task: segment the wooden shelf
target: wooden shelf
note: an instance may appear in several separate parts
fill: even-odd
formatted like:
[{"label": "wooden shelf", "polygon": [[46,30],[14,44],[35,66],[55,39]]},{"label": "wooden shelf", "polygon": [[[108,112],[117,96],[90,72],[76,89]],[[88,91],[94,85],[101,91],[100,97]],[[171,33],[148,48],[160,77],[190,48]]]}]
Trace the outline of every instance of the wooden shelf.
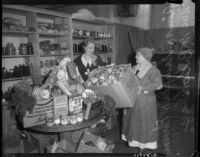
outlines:
[{"label": "wooden shelf", "polygon": [[33,55],[3,55],[2,58],[19,58],[32,57],[36,57]]},{"label": "wooden shelf", "polygon": [[[100,46],[105,46],[109,45],[107,50],[110,52],[98,52],[96,48],[96,50],[95,54],[100,55],[103,60],[109,57],[111,57],[111,62],[114,63],[115,63],[115,40],[115,27],[111,21],[103,20],[97,18],[95,19],[76,19],[72,18],[72,29],[75,31],[83,30],[83,34],[81,35],[77,34],[73,32],[72,35],[73,46],[75,44],[79,45],[82,41],[88,38],[91,38],[96,41],[94,42]],[[84,54],[82,53],[73,53],[75,59],[78,56]],[[93,33],[94,34],[85,34],[84,31],[91,32]],[[97,32],[95,33],[92,32]]]},{"label": "wooden shelf", "polygon": [[113,39],[113,37],[99,37],[85,36],[73,36],[73,39],[82,39],[93,38],[95,40],[100,40],[109,39]]},{"label": "wooden shelf", "polygon": [[77,22],[89,24],[102,25],[114,24],[112,22],[106,21],[95,19],[92,20],[88,19],[77,19],[73,18],[72,20],[75,22]]},{"label": "wooden shelf", "polygon": [[42,54],[44,55],[40,55],[40,57],[51,57],[58,56],[62,56],[71,55],[69,54]]},{"label": "wooden shelf", "polygon": [[[105,55],[114,53],[111,51],[108,52],[96,52],[94,53],[98,55],[99,54],[104,54]],[[82,55],[84,53],[74,53],[72,54],[77,56],[78,55]]]},{"label": "wooden shelf", "polygon": [[39,36],[43,37],[41,36],[46,37],[65,37],[67,35],[69,34],[59,35],[61,34],[55,34],[51,33],[53,34],[49,33],[39,33]]},{"label": "wooden shelf", "polygon": [[[6,55],[2,56],[3,63],[3,67],[7,69],[12,69],[15,65],[19,64],[23,64],[27,61],[32,64],[32,69],[33,73],[30,73],[36,76],[25,76],[18,78],[11,78],[2,80],[2,91],[5,92],[9,86],[13,86],[14,81],[32,78],[35,84],[41,84],[41,74],[40,61],[42,60],[44,61],[50,59],[45,57],[66,56],[66,55],[72,57],[73,48],[72,45],[72,34],[71,36],[72,28],[72,24],[71,15],[64,13],[55,11],[51,11],[43,9],[40,9],[23,5],[3,5],[2,8],[3,12],[2,13],[2,17],[5,18],[13,17],[21,22],[25,29],[21,28],[28,31],[21,31],[18,29],[20,31],[9,30],[6,27],[2,32],[2,36],[3,44],[5,45],[11,41],[14,45],[20,45],[20,43],[24,43],[31,42],[33,47],[34,55]],[[60,51],[60,54],[46,54],[40,55],[40,42],[44,40],[48,40],[54,43],[62,43],[62,44],[66,43],[67,47],[67,50]],[[49,23],[61,26],[67,26],[67,30],[60,32],[43,31],[38,31],[39,27],[37,23],[38,23],[39,22]],[[36,28],[32,30],[35,31],[29,31],[29,28]],[[16,61],[8,59],[16,59]],[[57,58],[63,58],[59,57]]]},{"label": "wooden shelf", "polygon": [[10,34],[14,35],[12,34],[21,35],[25,35],[34,34],[37,32],[33,32],[19,31],[6,30],[2,30],[2,33],[5,34]]},{"label": "wooden shelf", "polygon": [[2,79],[2,82],[14,81],[26,79],[30,79],[36,77],[41,77],[39,76],[21,76],[23,77],[15,78]]}]

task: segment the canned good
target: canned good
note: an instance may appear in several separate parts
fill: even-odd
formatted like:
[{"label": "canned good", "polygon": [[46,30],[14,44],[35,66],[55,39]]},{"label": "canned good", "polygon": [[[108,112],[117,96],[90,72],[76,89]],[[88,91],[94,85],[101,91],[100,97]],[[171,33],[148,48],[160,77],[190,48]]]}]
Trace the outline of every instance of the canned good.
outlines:
[{"label": "canned good", "polygon": [[83,120],[83,113],[81,112],[77,114],[77,120],[78,122],[82,122]]},{"label": "canned good", "polygon": [[54,118],[54,124],[58,125],[59,123],[60,125],[61,121],[60,117],[56,116]]},{"label": "canned good", "polygon": [[61,124],[64,125],[68,124],[68,119],[67,115],[62,115],[61,118]]},{"label": "canned good", "polygon": [[76,124],[77,122],[77,116],[75,115],[71,115],[70,118],[70,123],[72,124]]},{"label": "canned good", "polygon": [[51,126],[50,127],[54,125],[54,116],[53,112],[49,112],[51,113],[46,113],[46,122],[47,126]]}]

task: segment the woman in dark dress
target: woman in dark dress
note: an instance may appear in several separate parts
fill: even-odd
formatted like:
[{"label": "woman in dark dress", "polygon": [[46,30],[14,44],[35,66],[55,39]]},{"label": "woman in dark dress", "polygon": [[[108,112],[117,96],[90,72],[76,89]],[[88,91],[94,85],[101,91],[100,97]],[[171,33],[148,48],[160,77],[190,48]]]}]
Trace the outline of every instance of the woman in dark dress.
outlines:
[{"label": "woman in dark dress", "polygon": [[78,68],[78,70],[84,81],[85,81],[89,78],[88,77],[89,72],[96,68],[100,66],[103,66],[104,64],[100,56],[94,54],[95,50],[95,41],[90,38],[88,39],[86,39],[83,43],[84,54],[78,57],[74,60],[74,62]]},{"label": "woman in dark dress", "polygon": [[162,88],[162,78],[160,72],[156,67],[152,65],[150,61],[153,55],[152,53],[152,49],[146,48],[141,48],[137,50],[136,57],[136,61],[137,65],[132,68],[139,81],[139,85],[137,94],[136,101],[133,108],[128,109],[124,110],[123,121],[122,136],[122,140],[128,141],[128,145],[131,147],[136,147],[142,150],[146,150],[150,149],[153,150],[157,149],[158,129],[157,112],[157,108],[156,97],[154,91]]}]

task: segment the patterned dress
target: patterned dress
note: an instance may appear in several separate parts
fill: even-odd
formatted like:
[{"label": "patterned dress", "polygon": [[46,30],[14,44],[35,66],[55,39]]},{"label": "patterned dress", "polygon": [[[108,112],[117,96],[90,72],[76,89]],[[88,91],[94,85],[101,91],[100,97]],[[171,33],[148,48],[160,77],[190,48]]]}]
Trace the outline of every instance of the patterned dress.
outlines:
[{"label": "patterned dress", "polygon": [[152,149],[156,149],[157,147],[158,129],[157,114],[157,110],[156,97],[154,91],[162,87],[162,80],[160,72],[155,66],[152,66],[146,73],[142,78],[138,78],[139,82],[142,87],[141,95],[137,95],[135,104],[133,108],[127,109],[125,111],[123,117],[122,136],[122,140],[124,140],[128,141],[128,145],[134,147],[138,147],[141,149],[146,149],[144,148]]}]

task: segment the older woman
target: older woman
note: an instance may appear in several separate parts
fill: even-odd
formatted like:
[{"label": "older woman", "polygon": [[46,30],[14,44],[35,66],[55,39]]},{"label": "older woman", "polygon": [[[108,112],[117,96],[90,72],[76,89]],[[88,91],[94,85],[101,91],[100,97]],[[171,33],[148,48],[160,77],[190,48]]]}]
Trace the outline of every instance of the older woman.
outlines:
[{"label": "older woman", "polygon": [[152,49],[146,48],[141,48],[137,50],[136,57],[136,61],[137,65],[133,69],[134,72],[138,79],[140,85],[139,85],[137,94],[136,101],[133,108],[127,109],[125,111],[123,117],[122,140],[128,141],[128,145],[131,147],[136,147],[142,150],[157,149],[158,127],[157,114],[157,110],[156,97],[154,91],[162,88],[162,80],[160,72],[154,65],[152,65],[150,61],[153,55],[152,53]]},{"label": "older woman", "polygon": [[76,58],[74,62],[78,68],[78,70],[84,81],[86,81],[88,77],[89,72],[98,67],[99,66],[103,66],[104,63],[103,62],[101,58],[100,57],[100,56],[94,54],[95,50],[95,41],[93,39],[89,38],[89,39],[84,40],[83,45],[82,44],[84,50],[84,54]]}]

